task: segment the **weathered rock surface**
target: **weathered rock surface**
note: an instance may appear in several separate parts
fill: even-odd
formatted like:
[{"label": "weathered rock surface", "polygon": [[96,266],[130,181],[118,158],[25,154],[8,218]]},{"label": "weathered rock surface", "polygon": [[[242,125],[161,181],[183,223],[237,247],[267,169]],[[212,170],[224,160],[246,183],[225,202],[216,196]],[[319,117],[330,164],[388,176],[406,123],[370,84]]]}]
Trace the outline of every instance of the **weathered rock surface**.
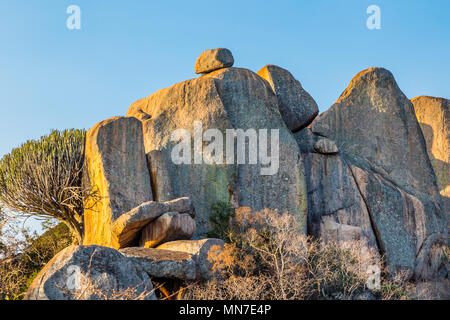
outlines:
[{"label": "weathered rock surface", "polygon": [[195,217],[195,209],[193,203],[191,199],[187,197],[183,197],[179,198],[164,202],[170,207],[168,211],[172,212],[187,213],[193,218]]},{"label": "weathered rock surface", "polygon": [[361,167],[373,170],[390,179],[408,192],[414,190],[435,198],[437,194],[436,180],[426,152],[425,142],[415,116],[413,106],[397,85],[393,76],[389,71],[381,68],[370,68],[357,74],[335,104],[316,118],[310,127],[313,133],[329,138],[335,141],[340,150],[351,156],[352,160]]},{"label": "weathered rock surface", "polygon": [[71,246],[58,253],[41,271],[35,279],[26,294],[25,299],[30,300],[95,300],[109,298],[123,298],[126,294],[130,299],[140,297],[146,300],[156,299],[151,281],[149,277],[140,266],[135,264],[114,249],[92,245],[94,246]]},{"label": "weathered rock surface", "polygon": [[308,127],[307,127],[295,133],[294,136],[296,140],[302,154],[306,154],[316,152],[314,148],[314,145],[318,138],[321,138],[318,136],[313,134],[310,128]]},{"label": "weathered rock surface", "polygon": [[170,206],[166,203],[152,201],[148,201],[132,209],[121,216],[112,223],[112,233],[117,240],[118,247],[123,248],[127,246],[133,245],[136,241],[140,234],[140,230],[163,214],[170,211]]},{"label": "weathered rock surface", "polygon": [[86,161],[85,174],[86,180],[94,190],[98,190],[98,195],[87,200],[84,213],[85,227],[84,244],[95,244],[119,248],[118,240],[111,231],[113,222],[122,215],[145,202],[153,200],[147,163],[144,148],[141,122],[135,118],[115,117],[100,122],[86,133],[86,146],[85,157]]},{"label": "weathered rock surface", "polygon": [[213,263],[210,255],[214,255],[223,250],[224,246],[223,240],[211,238],[199,240],[183,240],[173,241],[167,242],[157,247],[157,250],[163,249],[178,252],[184,252],[193,255],[197,265],[197,278],[199,279],[208,280],[214,277],[214,273],[212,269]]},{"label": "weathered rock surface", "polygon": [[317,115],[319,110],[316,103],[306,90],[304,90],[299,81],[295,79],[289,71],[274,65],[267,65],[257,72],[258,75],[267,80],[275,93],[277,97],[279,105],[279,110],[282,117],[289,129],[294,132],[298,131],[310,124]]},{"label": "weathered rock surface", "polygon": [[333,241],[337,242],[346,241],[350,239],[364,241],[370,247],[376,251],[379,249],[377,243],[376,237],[372,228],[369,213],[353,176],[352,172],[344,159],[339,155],[324,155],[316,153],[309,153],[304,156],[307,175],[308,197],[308,233],[326,241]]},{"label": "weathered rock surface", "polygon": [[140,243],[142,247],[152,248],[164,242],[175,240],[191,239],[195,230],[195,220],[187,213],[182,214],[175,212],[169,212],[162,215],[152,222],[148,224],[142,229]]},{"label": "weathered rock surface", "polygon": [[339,150],[334,141],[331,140],[327,138],[320,138],[315,142],[314,146],[314,150],[319,153],[324,154],[334,154],[338,153]]},{"label": "weathered rock surface", "polygon": [[151,277],[162,278],[166,278],[186,280],[196,280],[196,263],[191,254],[183,252],[140,247],[128,247],[119,251],[135,263],[140,265],[145,272]]},{"label": "weathered rock surface", "polygon": [[435,176],[426,152],[425,142],[414,112],[412,104],[400,90],[390,72],[380,68],[371,68],[361,72],[355,77],[336,103],[328,110],[315,119],[311,126],[312,133],[335,140],[343,159],[348,162],[372,223],[372,228],[379,244],[379,249],[385,254],[389,270],[393,272],[406,269],[417,278],[428,278],[435,274],[440,264],[438,251],[447,237],[445,229],[447,222],[442,211]]},{"label": "weathered rock surface", "polygon": [[437,181],[441,196],[443,197],[445,211],[450,215],[450,100],[446,99],[426,96],[420,96],[410,100],[413,104],[416,116],[421,128],[425,139],[428,155],[437,178]]},{"label": "weathered rock surface", "polygon": [[[219,201],[232,202],[234,207],[248,206],[256,210],[267,209],[277,209],[281,212],[287,211],[298,216],[301,221],[306,220],[306,188],[303,167],[298,146],[293,136],[284,123],[278,110],[278,101],[268,83],[256,74],[246,69],[224,68],[207,74],[201,77],[179,83],[155,93],[132,104],[126,115],[138,117],[143,123],[144,140],[146,152],[160,149],[168,169],[173,191],[176,197],[188,196],[193,200],[196,211],[197,228],[195,237],[205,236],[209,229],[209,215],[211,206]],[[261,169],[269,166],[260,162],[254,164],[208,164],[203,162],[199,164],[174,164],[171,157],[172,149],[179,141],[171,141],[171,135],[177,129],[187,129],[194,138],[194,121],[202,121],[203,131],[211,128],[219,129],[225,138],[227,129],[269,129],[267,145],[270,145],[270,129],[279,129],[279,170],[272,175],[261,175]],[[194,154],[194,143],[191,143],[191,160]],[[148,120],[143,114],[147,114],[152,117]]]},{"label": "weathered rock surface", "polygon": [[381,176],[373,172],[368,172],[355,166],[350,166],[363,197],[370,211],[374,229],[377,235],[381,251],[385,254],[386,263],[389,271],[394,272],[400,270],[410,270],[415,277],[423,279],[430,279],[435,275],[441,263],[440,251],[445,239],[443,227],[438,225],[440,221],[444,226],[447,222],[437,218],[436,204],[430,201],[420,199],[406,192]]},{"label": "weathered rock surface", "polygon": [[168,170],[161,151],[157,150],[153,150],[147,154],[148,165],[151,178],[151,182],[154,199],[156,201],[162,202],[171,200],[175,198],[173,194],[172,186],[170,180]]},{"label": "weathered rock surface", "polygon": [[195,66],[195,73],[198,74],[207,73],[223,68],[232,67],[234,63],[234,59],[231,51],[225,48],[219,48],[215,49],[210,49],[203,51],[196,61]]}]

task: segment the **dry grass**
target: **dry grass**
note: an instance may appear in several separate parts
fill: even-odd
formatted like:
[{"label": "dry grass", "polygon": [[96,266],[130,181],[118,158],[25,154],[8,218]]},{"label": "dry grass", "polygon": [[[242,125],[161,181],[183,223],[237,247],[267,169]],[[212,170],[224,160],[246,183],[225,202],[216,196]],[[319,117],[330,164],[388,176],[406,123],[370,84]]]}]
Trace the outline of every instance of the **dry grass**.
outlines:
[{"label": "dry grass", "polygon": [[214,264],[213,268],[217,275],[214,280],[192,284],[183,289],[181,297],[185,299],[215,300],[248,299],[256,300],[261,299],[338,299],[342,300],[355,299],[402,299],[409,298],[405,293],[406,284],[405,278],[400,275],[391,279],[382,279],[381,285],[378,289],[370,290],[367,284],[371,274],[369,271],[376,266],[381,269],[378,253],[370,251],[364,243],[358,241],[342,243],[324,243],[302,235],[299,231],[301,227],[295,217],[289,214],[279,214],[275,211],[265,210],[256,213],[248,209],[241,210],[236,213],[229,235],[230,241],[223,250],[211,251],[209,259]]}]

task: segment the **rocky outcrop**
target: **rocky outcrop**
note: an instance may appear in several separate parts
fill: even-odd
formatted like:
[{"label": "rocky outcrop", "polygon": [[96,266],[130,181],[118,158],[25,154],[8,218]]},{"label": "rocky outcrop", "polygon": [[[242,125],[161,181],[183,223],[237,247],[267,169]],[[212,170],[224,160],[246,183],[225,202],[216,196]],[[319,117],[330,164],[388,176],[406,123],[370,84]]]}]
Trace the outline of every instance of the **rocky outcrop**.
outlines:
[{"label": "rocky outcrop", "polygon": [[140,265],[145,272],[151,277],[186,280],[195,280],[197,275],[196,270],[196,263],[192,255],[188,253],[150,248],[138,247],[128,247],[130,248],[121,249],[120,252],[136,264]]},{"label": "rocky outcrop", "polygon": [[[196,211],[196,221],[197,227],[195,237],[205,236],[209,229],[209,215],[211,206],[221,201],[232,203],[233,207],[248,206],[256,210],[267,208],[290,212],[306,222],[306,190],[303,166],[298,146],[290,131],[285,125],[278,110],[278,100],[267,81],[249,70],[234,68],[224,68],[209,73],[201,77],[179,83],[155,93],[132,104],[128,110],[127,115],[139,118],[142,122],[144,141],[146,153],[160,149],[168,169],[170,180],[175,197],[188,196],[193,200]],[[279,163],[263,164],[259,160],[255,165],[248,162],[244,164],[227,164],[225,155],[222,164],[213,161],[213,166],[200,157],[200,163],[196,163],[195,152],[195,144],[190,141],[189,147],[191,164],[175,164],[172,160],[172,152],[179,140],[172,141],[172,135],[178,129],[186,129],[190,135],[187,139],[194,137],[194,121],[201,122],[203,130],[218,129],[223,136],[223,150],[226,155],[226,129],[257,130],[268,129],[266,145],[270,156],[271,129],[277,129],[279,138]],[[229,140],[233,141],[233,135],[229,135]],[[151,115],[150,119],[142,115]]]},{"label": "rocky outcrop", "polygon": [[199,240],[183,240],[167,242],[157,247],[157,249],[170,250],[170,251],[187,253],[193,255],[196,262],[197,268],[197,279],[209,280],[214,277],[213,264],[213,257],[223,250],[224,246],[223,240],[211,238]]},{"label": "rocky outcrop", "polygon": [[116,299],[140,299],[151,300],[156,298],[153,292],[153,286],[148,275],[141,267],[125,257],[114,249],[92,245],[94,246],[71,246],[58,253],[39,273],[29,288],[25,296],[25,300],[93,300]]},{"label": "rocky outcrop", "polygon": [[[428,278],[435,274],[440,264],[439,249],[446,238],[446,221],[442,211],[435,176],[426,152],[425,142],[415,116],[412,104],[400,90],[390,72],[380,68],[370,68],[359,73],[333,106],[314,120],[311,126],[312,133],[332,139],[350,168],[353,178],[362,199],[361,207],[367,207],[360,213],[367,212],[381,253],[385,255],[388,268],[392,273],[399,270],[407,270],[417,278]],[[335,183],[344,177],[339,175],[335,178],[319,187]],[[307,187],[313,195],[316,189],[312,185]],[[305,141],[303,134],[300,140]]]},{"label": "rocky outcrop", "polygon": [[289,129],[294,132],[298,131],[311,123],[318,113],[318,107],[314,99],[310,96],[308,92],[304,90],[299,81],[295,79],[289,71],[274,65],[267,65],[258,71],[258,75],[267,80],[277,97],[279,106],[279,110],[282,117]]},{"label": "rocky outcrop", "polygon": [[150,248],[152,248],[164,242],[175,240],[191,239],[195,230],[195,220],[187,213],[182,214],[175,212],[169,212],[162,215],[144,227],[141,233],[140,246]]},{"label": "rocky outcrop", "polygon": [[195,74],[202,74],[207,73],[223,68],[232,67],[234,63],[234,59],[232,54],[230,50],[223,48],[219,48],[215,49],[204,50],[198,58],[195,64]]},{"label": "rocky outcrop", "polygon": [[425,139],[428,155],[436,175],[438,185],[440,193],[443,198],[445,212],[450,216],[450,100],[440,98],[425,96],[420,96],[411,100],[414,107],[415,113]]},{"label": "rocky outcrop", "polygon": [[416,191],[435,199],[437,195],[436,181],[435,176],[426,152],[425,142],[415,116],[413,106],[397,85],[393,76],[389,71],[381,68],[370,68],[357,74],[335,104],[315,119],[311,127],[313,133],[329,138],[335,141],[341,151],[351,157],[353,161],[361,167],[378,172],[409,192]]}]

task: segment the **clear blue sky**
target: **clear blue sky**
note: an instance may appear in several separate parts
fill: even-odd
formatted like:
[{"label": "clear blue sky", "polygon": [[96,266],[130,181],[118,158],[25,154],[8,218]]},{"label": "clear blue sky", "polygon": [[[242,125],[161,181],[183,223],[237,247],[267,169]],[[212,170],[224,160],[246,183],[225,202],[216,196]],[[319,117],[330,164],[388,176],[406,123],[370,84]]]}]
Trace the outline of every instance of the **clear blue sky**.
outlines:
[{"label": "clear blue sky", "polygon": [[[450,98],[450,0],[420,1],[333,0],[297,1],[210,1],[78,0],[0,0],[0,157],[29,138],[37,138],[55,128],[89,128],[101,120],[117,115],[124,115],[132,102],[159,89],[196,76],[193,71],[196,58],[205,48],[228,47],[233,53],[236,66],[257,71],[266,64],[275,64],[290,70],[317,102],[321,111],[326,110],[339,96],[356,73],[371,66],[382,66],[392,71],[400,87],[410,99],[418,95],[429,95]],[[81,30],[67,30],[66,25],[66,9],[71,3],[81,7]],[[367,7],[374,4],[381,8],[381,30],[370,30],[366,27]]]}]

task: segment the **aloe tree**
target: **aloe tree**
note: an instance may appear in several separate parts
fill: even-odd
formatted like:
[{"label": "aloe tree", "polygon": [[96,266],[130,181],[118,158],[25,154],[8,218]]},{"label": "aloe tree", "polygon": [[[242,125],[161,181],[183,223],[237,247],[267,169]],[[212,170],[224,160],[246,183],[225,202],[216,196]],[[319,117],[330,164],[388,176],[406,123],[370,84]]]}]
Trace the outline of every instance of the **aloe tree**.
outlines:
[{"label": "aloe tree", "polygon": [[45,218],[55,218],[65,223],[73,234],[76,242],[81,243],[83,234],[83,200],[93,193],[82,185],[82,172],[84,161],[85,130],[70,129],[62,131],[53,130],[48,136],[44,136],[37,140],[29,140],[18,148],[13,149],[10,154],[4,156],[0,161],[0,203],[6,208],[20,215],[27,216],[35,216]]}]

